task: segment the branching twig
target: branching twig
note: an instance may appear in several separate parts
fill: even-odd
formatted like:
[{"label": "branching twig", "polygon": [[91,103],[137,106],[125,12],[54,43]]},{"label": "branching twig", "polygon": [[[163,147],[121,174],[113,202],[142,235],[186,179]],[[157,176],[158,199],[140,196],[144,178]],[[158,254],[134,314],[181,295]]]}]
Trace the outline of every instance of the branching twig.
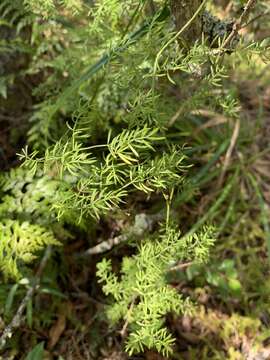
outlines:
[{"label": "branching twig", "polygon": [[9,324],[4,330],[0,338],[0,351],[4,347],[8,339],[12,337],[14,330],[19,327],[23,319],[23,314],[28,302],[32,298],[40,283],[40,279],[49,258],[51,253],[51,246],[48,246],[41,261],[35,277],[32,286],[31,285],[17,310],[17,311],[11,322]]},{"label": "branching twig", "polygon": [[265,16],[270,15],[270,10],[268,10],[264,12],[259,14],[258,15],[254,17],[246,23],[241,26],[241,29],[246,27],[248,26],[257,20]]},{"label": "branching twig", "polygon": [[251,10],[256,3],[256,0],[248,0],[247,4],[245,5],[244,10],[239,18],[239,19],[234,22],[233,28],[231,32],[226,39],[223,44],[223,48],[226,48],[229,44],[230,46],[231,41],[238,35],[238,31],[240,30],[242,25],[247,19]]}]

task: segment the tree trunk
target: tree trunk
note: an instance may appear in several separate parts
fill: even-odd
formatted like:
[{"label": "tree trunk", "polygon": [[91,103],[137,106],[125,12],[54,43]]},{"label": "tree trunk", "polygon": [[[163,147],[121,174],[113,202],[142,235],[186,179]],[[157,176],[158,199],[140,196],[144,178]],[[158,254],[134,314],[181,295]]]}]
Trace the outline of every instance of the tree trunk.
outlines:
[{"label": "tree trunk", "polygon": [[[174,18],[176,29],[178,31],[188,22],[197,10],[201,4],[203,0],[171,0],[171,8],[172,14]],[[179,40],[183,44],[188,48],[192,46],[195,41],[201,37],[202,29],[202,24],[200,16],[197,16],[186,30],[180,35]]]}]

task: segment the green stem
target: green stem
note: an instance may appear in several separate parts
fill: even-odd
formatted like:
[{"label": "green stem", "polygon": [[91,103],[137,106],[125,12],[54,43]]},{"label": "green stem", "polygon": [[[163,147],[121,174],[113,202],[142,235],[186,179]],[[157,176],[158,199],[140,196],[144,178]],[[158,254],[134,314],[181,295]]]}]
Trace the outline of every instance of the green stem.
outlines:
[{"label": "green stem", "polygon": [[204,0],[201,4],[197,10],[190,19],[174,36],[161,48],[156,57],[154,65],[154,72],[153,70],[154,75],[156,74],[158,66],[159,59],[161,56],[164,50],[181,35],[191,24],[199,14],[204,6],[207,0]]}]

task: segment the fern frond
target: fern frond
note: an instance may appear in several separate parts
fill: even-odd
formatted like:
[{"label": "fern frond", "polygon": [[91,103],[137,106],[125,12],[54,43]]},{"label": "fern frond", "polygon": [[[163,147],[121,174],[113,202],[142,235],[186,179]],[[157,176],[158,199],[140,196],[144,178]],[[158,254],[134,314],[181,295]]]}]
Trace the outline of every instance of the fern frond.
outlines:
[{"label": "fern frond", "polygon": [[38,225],[33,225],[27,222],[19,223],[18,221],[8,220],[3,220],[0,224],[0,268],[5,278],[11,278],[18,280],[22,275],[21,269],[23,265],[32,262],[36,257],[37,253],[49,245],[54,245],[59,246],[60,244],[55,238],[51,232]]},{"label": "fern frond", "polygon": [[0,204],[0,218],[16,218],[22,221],[34,221],[43,225],[47,225],[55,221],[56,215],[52,210],[52,206],[56,199],[56,195],[59,188],[59,183],[48,176],[40,176],[38,175],[34,177],[31,173],[22,168],[15,169],[12,169],[8,174],[4,174],[0,179],[0,190],[3,194]]}]

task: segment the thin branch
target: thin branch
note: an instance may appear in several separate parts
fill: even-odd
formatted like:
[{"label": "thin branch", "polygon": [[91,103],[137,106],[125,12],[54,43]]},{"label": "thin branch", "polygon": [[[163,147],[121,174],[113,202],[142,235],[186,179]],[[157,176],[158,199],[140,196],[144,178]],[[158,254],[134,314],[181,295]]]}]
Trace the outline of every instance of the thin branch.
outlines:
[{"label": "thin branch", "polygon": [[166,43],[159,51],[156,56],[156,60],[155,58],[153,73],[156,74],[158,69],[159,60],[162,54],[167,47],[177,39],[181,34],[187,30],[200,13],[205,5],[206,1],[207,0],[203,0],[199,7],[198,8],[192,16],[180,29],[173,37],[169,39]]},{"label": "thin branch", "polygon": [[194,264],[194,262],[192,261],[184,263],[180,263],[170,268],[169,269],[170,273],[172,271],[176,271],[185,269],[190,266]]},{"label": "thin branch", "polygon": [[181,29],[188,23],[190,19],[200,6],[203,0],[171,0],[170,3],[172,17],[174,21],[177,31],[181,30],[181,38],[179,35],[178,40],[181,46],[185,45],[184,46],[188,48],[193,45],[196,40],[201,37],[201,21],[200,17],[196,17],[189,26],[189,27],[182,31]]},{"label": "thin branch", "polygon": [[235,21],[233,27],[232,31],[226,39],[223,45],[223,48],[226,48],[229,44],[230,46],[231,41],[238,35],[238,31],[240,30],[242,25],[247,19],[251,10],[255,5],[257,1],[255,0],[248,0],[247,4],[245,5],[244,10],[238,20]]},{"label": "thin branch", "polygon": [[126,316],[126,320],[124,324],[122,330],[121,328],[120,334],[122,338],[125,337],[127,330],[127,329],[129,322],[129,318],[133,310],[136,298],[137,297],[133,297],[132,301],[130,305]]},{"label": "thin branch", "polygon": [[0,351],[4,347],[8,339],[12,337],[15,329],[19,327],[21,325],[23,318],[23,314],[26,307],[29,301],[33,296],[35,292],[38,288],[40,284],[40,282],[41,276],[44,270],[48,260],[51,254],[51,246],[48,246],[41,261],[33,282],[32,286],[29,288],[18,309],[15,315],[12,320],[9,324],[4,330],[0,338]]},{"label": "thin branch", "polygon": [[88,250],[84,252],[83,256],[94,255],[100,254],[110,250],[115,246],[116,246],[119,244],[128,240],[128,236],[124,234],[122,234],[120,235],[103,241],[98,244],[97,245],[90,248]]},{"label": "thin branch", "polygon": [[223,182],[225,174],[229,165],[233,150],[234,150],[239,134],[240,128],[240,121],[241,120],[237,119],[231,139],[229,147],[226,153],[224,162],[222,170],[219,178],[217,187],[220,188]]},{"label": "thin branch", "polygon": [[168,123],[168,127],[169,127],[173,126],[176,121],[182,114],[184,110],[184,109],[183,105],[181,105],[174,115],[171,118]]},{"label": "thin branch", "polygon": [[270,10],[268,10],[264,12],[259,14],[251,19],[251,20],[241,26],[241,29],[246,27],[250,25],[252,23],[261,18],[265,16],[270,15]]}]

